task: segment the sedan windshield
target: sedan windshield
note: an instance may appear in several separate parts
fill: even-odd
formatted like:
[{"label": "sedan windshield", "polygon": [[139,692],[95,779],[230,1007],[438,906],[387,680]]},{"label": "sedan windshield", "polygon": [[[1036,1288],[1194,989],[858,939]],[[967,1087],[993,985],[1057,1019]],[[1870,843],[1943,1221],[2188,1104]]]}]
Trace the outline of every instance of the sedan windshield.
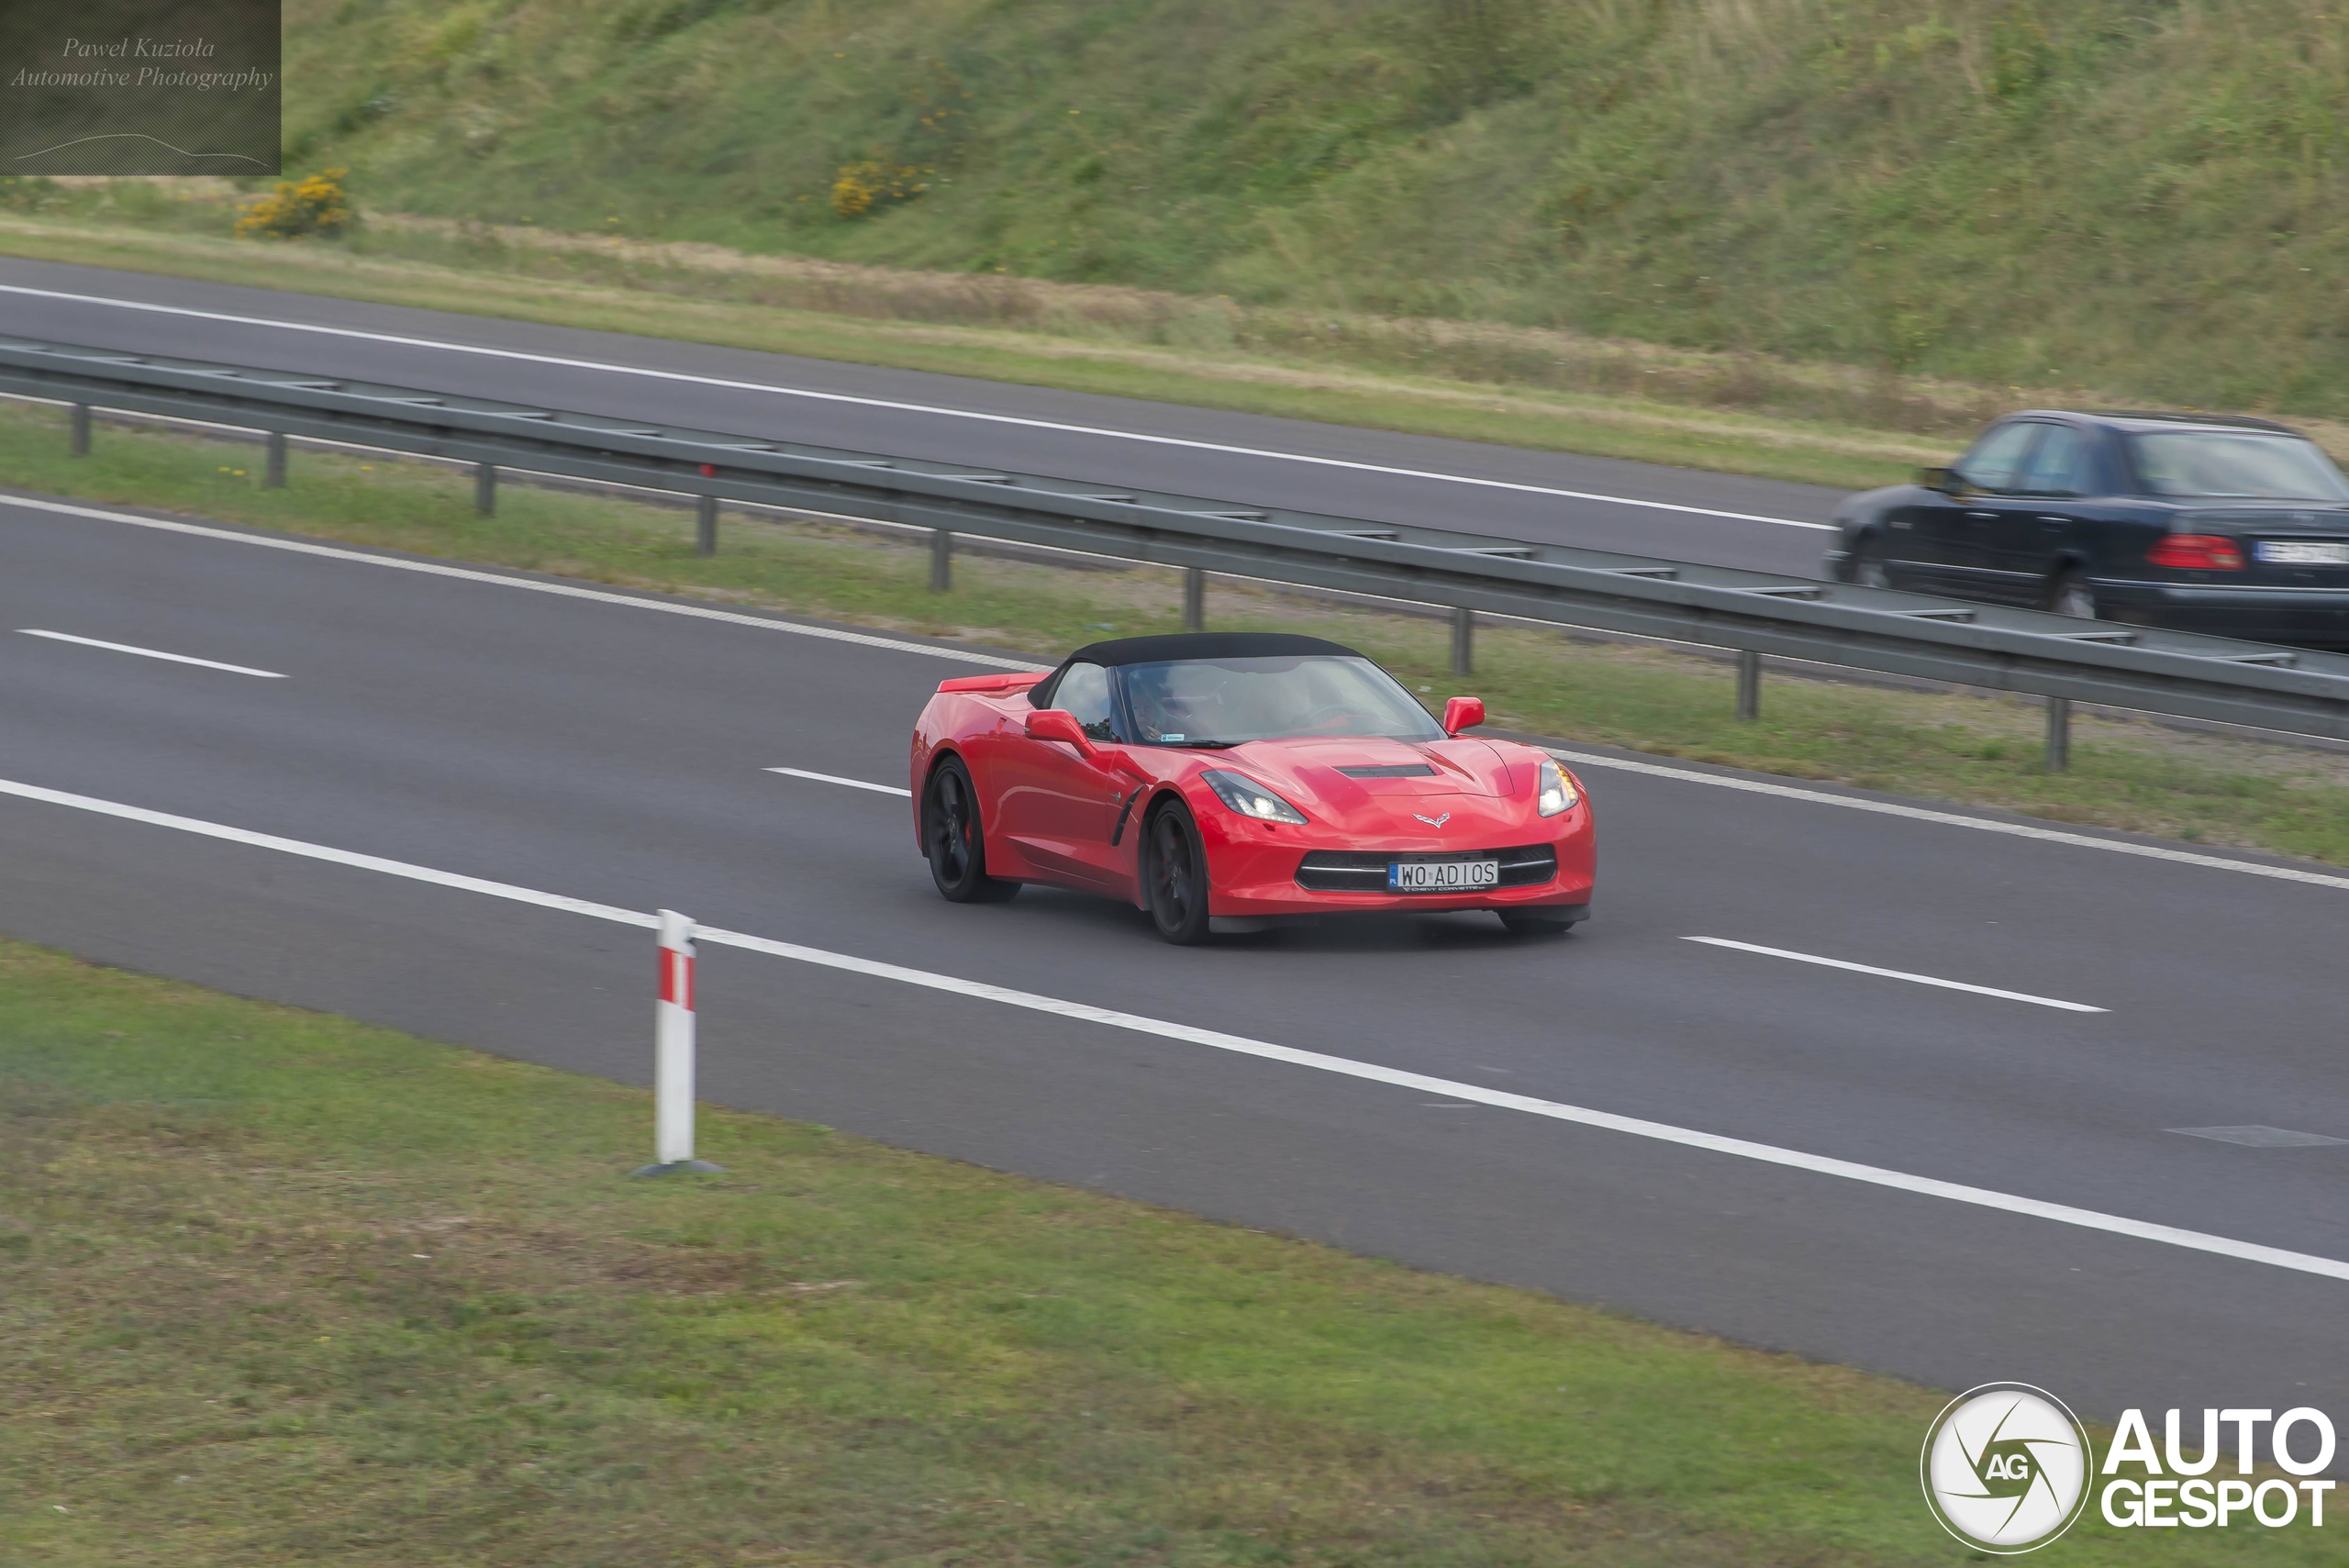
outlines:
[{"label": "sedan windshield", "polygon": [[1375,737],[1419,741],[1442,740],[1442,729],[1408,692],[1367,659],[1327,654],[1187,660],[1126,666],[1122,673],[1125,695],[1141,741],[1177,745],[1235,744],[1251,740],[1328,736]]},{"label": "sedan windshield", "polygon": [[2185,430],[2137,434],[2132,438],[2138,468],[2154,494],[2181,496],[2349,501],[2349,483],[2316,444],[2294,436],[2247,431]]}]

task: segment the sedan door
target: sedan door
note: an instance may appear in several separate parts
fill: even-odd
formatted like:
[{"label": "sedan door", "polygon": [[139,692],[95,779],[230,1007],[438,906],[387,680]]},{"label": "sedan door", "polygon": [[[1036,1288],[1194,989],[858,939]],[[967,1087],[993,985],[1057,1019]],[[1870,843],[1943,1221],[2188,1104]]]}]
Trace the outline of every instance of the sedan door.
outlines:
[{"label": "sedan door", "polygon": [[1884,516],[1885,528],[1879,539],[1887,580],[1892,586],[1927,592],[1965,593],[1976,548],[1971,529],[1986,520],[1969,517],[1992,480],[2002,489],[2039,433],[2032,424],[2009,422],[1991,427],[1949,471],[1954,476],[1951,492],[1918,488]]},{"label": "sedan door", "polygon": [[2015,495],[1983,500],[1983,508],[1994,513],[1987,539],[1987,592],[2011,603],[2043,608],[2057,571],[2065,561],[2086,557],[2085,519],[2094,496],[2104,492],[2097,444],[2090,433],[2072,426],[2049,422],[2013,484]]},{"label": "sedan door", "polygon": [[1994,544],[2009,517],[2008,505],[2047,425],[2040,421],[2010,420],[1988,430],[1953,469],[1960,482],[1960,495],[1935,497],[1944,505],[1919,510],[1917,550],[1920,564],[1916,585],[1968,598],[1997,600],[2011,596],[1997,564]]}]

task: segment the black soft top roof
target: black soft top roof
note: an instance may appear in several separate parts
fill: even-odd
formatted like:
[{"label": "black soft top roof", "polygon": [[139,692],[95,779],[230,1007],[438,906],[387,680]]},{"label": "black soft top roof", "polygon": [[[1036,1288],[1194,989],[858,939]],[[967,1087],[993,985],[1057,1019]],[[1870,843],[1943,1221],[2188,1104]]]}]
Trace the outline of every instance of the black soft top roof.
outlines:
[{"label": "black soft top roof", "polygon": [[1301,635],[1273,633],[1186,633],[1123,639],[1098,642],[1075,650],[1063,665],[1081,662],[1110,666],[1198,659],[1318,655],[1362,658],[1356,651],[1324,639]]}]

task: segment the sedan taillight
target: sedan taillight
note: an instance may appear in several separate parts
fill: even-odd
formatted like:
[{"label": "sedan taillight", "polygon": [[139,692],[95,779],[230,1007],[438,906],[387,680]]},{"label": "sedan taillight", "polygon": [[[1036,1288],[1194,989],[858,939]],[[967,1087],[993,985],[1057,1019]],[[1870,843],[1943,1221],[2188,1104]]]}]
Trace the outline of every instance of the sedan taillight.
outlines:
[{"label": "sedan taillight", "polygon": [[2246,562],[2240,542],[2225,537],[2199,534],[2171,534],[2155,543],[2147,552],[2147,562],[2156,566],[2187,570],[2243,570]]}]

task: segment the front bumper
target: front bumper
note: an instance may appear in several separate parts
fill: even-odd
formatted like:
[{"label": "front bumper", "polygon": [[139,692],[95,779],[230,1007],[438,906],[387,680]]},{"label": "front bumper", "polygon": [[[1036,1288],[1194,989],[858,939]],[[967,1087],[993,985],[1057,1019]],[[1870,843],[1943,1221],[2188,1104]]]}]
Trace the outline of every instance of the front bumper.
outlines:
[{"label": "front bumper", "polygon": [[[1471,840],[1451,843],[1429,837],[1374,843],[1307,828],[1265,824],[1228,817],[1200,824],[1210,865],[1209,914],[1219,917],[1262,917],[1360,911],[1542,908],[1589,905],[1595,878],[1595,834],[1586,800],[1559,817],[1534,824],[1493,824]],[[1547,845],[1555,855],[1555,873],[1541,882],[1458,893],[1398,893],[1312,888],[1300,884],[1298,872],[1308,851],[1325,851],[1413,857],[1492,854],[1530,845]]]}]

